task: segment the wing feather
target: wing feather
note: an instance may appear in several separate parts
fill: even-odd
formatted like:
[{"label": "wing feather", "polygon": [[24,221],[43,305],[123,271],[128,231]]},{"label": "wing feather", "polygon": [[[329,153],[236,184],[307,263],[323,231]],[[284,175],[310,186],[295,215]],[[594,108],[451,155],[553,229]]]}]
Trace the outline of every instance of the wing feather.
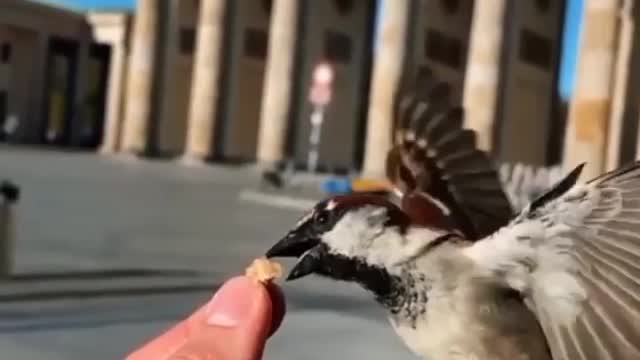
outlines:
[{"label": "wing feather", "polygon": [[425,129],[429,137],[435,139],[439,139],[444,137],[448,134],[457,131],[463,127],[464,113],[461,107],[454,107],[435,116],[429,125]]},{"label": "wing feather", "polygon": [[[432,72],[427,68],[422,68],[416,76],[411,76],[402,85],[394,106],[395,126],[394,146],[387,155],[386,168],[387,177],[402,196],[406,196],[414,192],[430,195],[419,197],[426,202],[436,199],[449,210],[452,220],[470,241],[482,238],[508,223],[514,214],[512,208],[493,163],[485,153],[477,149],[475,132],[463,128],[464,112],[460,106],[452,104],[449,85],[436,79]],[[407,207],[406,212],[412,211]]]},{"label": "wing feather", "polygon": [[577,184],[580,168],[573,171],[555,187],[534,201],[507,226],[467,248],[465,252],[490,276],[501,278],[505,284],[522,292],[540,321],[555,360],[591,359],[616,360],[640,359],[640,197],[640,162],[635,162],[628,166],[605,174],[584,184]]}]

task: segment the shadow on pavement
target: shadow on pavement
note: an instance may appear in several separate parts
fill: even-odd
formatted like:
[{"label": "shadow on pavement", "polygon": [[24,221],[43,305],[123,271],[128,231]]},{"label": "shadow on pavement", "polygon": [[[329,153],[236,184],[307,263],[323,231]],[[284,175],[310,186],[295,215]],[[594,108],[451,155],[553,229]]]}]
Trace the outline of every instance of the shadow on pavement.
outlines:
[{"label": "shadow on pavement", "polygon": [[107,270],[78,271],[58,272],[36,273],[15,274],[5,281],[18,282],[69,280],[109,279],[115,278],[130,277],[161,276],[165,277],[186,276],[193,276],[201,274],[201,272],[190,270],[170,270],[140,269],[111,269]]},{"label": "shadow on pavement", "polygon": [[152,322],[176,322],[185,317],[188,313],[181,312],[179,313],[175,311],[164,314],[158,315],[151,317],[147,316],[143,316],[124,318],[120,317],[106,318],[97,318],[85,319],[79,318],[63,319],[34,322],[22,323],[5,326],[0,324],[0,333],[8,333],[12,334],[25,332],[29,333],[39,331],[49,331],[63,329],[90,329],[107,326],[116,325],[125,325],[148,324]]},{"label": "shadow on pavement", "polygon": [[[8,294],[0,296],[0,303],[14,302],[11,309],[0,310],[0,333],[9,333],[91,328],[115,325],[143,324],[178,321],[195,309],[219,288],[220,284],[203,283],[197,284],[161,286],[121,287],[109,289],[100,289],[100,282],[91,284],[94,288],[58,291],[47,291],[16,294]],[[369,319],[375,316],[377,305],[371,300],[341,295],[332,295],[303,291],[286,291],[287,312],[323,312],[340,313],[348,316]],[[44,305],[64,300],[64,308],[56,307],[50,308]],[[106,298],[113,300],[107,303],[96,304],[91,300],[101,300]],[[29,306],[22,306],[21,301],[31,302]]]},{"label": "shadow on pavement", "polygon": [[181,293],[190,292],[211,292],[214,287],[209,283],[198,285],[179,285],[165,286],[143,287],[129,287],[125,286],[121,287],[106,289],[94,288],[96,289],[74,289],[57,291],[53,290],[36,291],[4,294],[0,294],[0,302],[40,301],[50,301],[68,299],[119,297],[143,296]]}]

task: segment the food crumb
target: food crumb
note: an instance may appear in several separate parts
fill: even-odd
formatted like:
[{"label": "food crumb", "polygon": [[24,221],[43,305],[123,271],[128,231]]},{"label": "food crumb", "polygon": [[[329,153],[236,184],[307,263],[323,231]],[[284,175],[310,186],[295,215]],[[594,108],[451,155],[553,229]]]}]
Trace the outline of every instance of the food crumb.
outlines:
[{"label": "food crumb", "polygon": [[262,283],[265,284],[269,282],[282,276],[282,267],[280,263],[264,258],[256,258],[246,270],[245,273],[246,276]]}]

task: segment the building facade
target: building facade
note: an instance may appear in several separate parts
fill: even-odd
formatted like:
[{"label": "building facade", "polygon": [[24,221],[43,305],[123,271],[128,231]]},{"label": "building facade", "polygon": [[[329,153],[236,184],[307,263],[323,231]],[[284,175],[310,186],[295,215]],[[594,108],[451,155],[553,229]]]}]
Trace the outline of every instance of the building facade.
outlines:
[{"label": "building facade", "polygon": [[[312,87],[331,99],[324,105],[318,152],[321,169],[332,171],[359,170],[376,177],[383,172],[384,156],[391,143],[393,96],[402,74],[427,66],[453,86],[453,101],[466,107],[466,126],[477,131],[478,144],[501,161],[546,165],[562,161],[566,166],[589,159],[594,173],[635,158],[638,146],[636,63],[640,49],[635,22],[638,12],[633,0],[608,1],[584,0],[583,33],[579,46],[578,79],[575,97],[567,105],[559,98],[558,85],[567,1],[533,0],[511,1],[435,0],[244,0],[138,0],[135,11],[92,11],[81,13],[22,0],[4,0],[0,6],[0,121],[3,141],[95,148],[103,152],[183,158],[186,163],[213,161],[256,162],[269,167],[287,162],[304,167],[310,150],[311,118],[319,110],[310,100]],[[319,63],[330,63],[332,81],[319,90],[314,71]]]}]

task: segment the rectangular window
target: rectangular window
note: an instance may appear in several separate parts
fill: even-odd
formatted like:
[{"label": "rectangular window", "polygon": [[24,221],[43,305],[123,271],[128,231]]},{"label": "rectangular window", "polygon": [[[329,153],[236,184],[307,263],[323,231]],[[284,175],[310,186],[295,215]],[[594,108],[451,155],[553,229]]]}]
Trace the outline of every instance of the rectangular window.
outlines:
[{"label": "rectangular window", "polygon": [[7,114],[7,107],[8,103],[7,98],[7,92],[2,90],[0,90],[0,127],[5,122]]},{"label": "rectangular window", "polygon": [[7,43],[4,43],[0,45],[0,63],[9,63],[11,59],[11,49],[12,51],[11,45]]},{"label": "rectangular window", "polygon": [[179,46],[181,54],[185,55],[189,55],[194,52],[195,42],[195,28],[181,28],[179,35]]},{"label": "rectangular window", "polygon": [[345,64],[350,62],[352,50],[351,40],[348,35],[338,32],[332,31],[328,31],[325,33],[324,46],[324,54],[327,60],[331,62]]},{"label": "rectangular window", "polygon": [[426,29],[424,49],[425,53],[425,57],[455,69],[461,69],[463,60],[463,53],[461,41],[455,38],[433,29]]},{"label": "rectangular window", "polygon": [[536,66],[544,70],[550,70],[552,63],[552,40],[526,29],[520,31],[519,48],[519,56],[521,60],[534,66]]},{"label": "rectangular window", "polygon": [[262,29],[250,28],[245,30],[244,41],[244,55],[250,58],[261,60],[265,60],[267,55],[268,41],[268,36],[266,31]]}]

